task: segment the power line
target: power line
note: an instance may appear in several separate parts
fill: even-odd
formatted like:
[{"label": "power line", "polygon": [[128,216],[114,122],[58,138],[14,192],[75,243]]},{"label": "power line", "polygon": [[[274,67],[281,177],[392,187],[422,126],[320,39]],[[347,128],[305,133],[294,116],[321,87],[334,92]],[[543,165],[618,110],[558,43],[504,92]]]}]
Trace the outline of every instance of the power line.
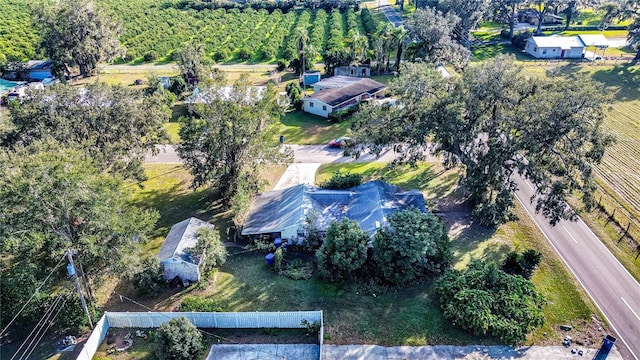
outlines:
[{"label": "power line", "polygon": [[66,252],[61,258],[59,262],[54,267],[49,274],[41,284],[36,288],[34,292],[28,300],[2,331],[0,331],[0,336],[5,333],[5,332],[13,323],[21,313],[33,299],[42,287],[52,275],[54,272],[63,261],[65,256],[66,256]]},{"label": "power line", "polygon": [[[25,360],[28,359],[42,339],[43,337],[54,322],[58,315],[64,307],[68,299],[69,298],[65,297],[62,303],[58,308],[57,312],[53,316],[49,322],[47,326],[41,334],[33,346],[31,350],[24,358]],[[18,360],[22,360],[23,358],[22,357]]]},{"label": "power line", "polygon": [[[49,319],[54,310],[58,305],[63,295],[61,292],[56,298],[51,306],[47,310],[41,318],[34,328],[25,339],[14,355],[12,356],[10,360],[13,360],[21,351],[28,341],[36,331],[40,332],[41,328],[45,322]],[[29,345],[25,350],[26,351],[30,346],[33,341]]]}]

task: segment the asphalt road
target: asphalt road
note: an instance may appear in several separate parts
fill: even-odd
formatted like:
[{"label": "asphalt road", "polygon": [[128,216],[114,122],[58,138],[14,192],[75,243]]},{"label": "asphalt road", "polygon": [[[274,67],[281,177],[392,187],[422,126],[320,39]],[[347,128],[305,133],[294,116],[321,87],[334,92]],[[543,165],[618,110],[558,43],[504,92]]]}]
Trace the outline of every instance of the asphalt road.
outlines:
[{"label": "asphalt road", "polygon": [[[294,152],[294,163],[333,163],[356,162],[370,162],[375,161],[388,162],[394,160],[397,155],[391,151],[386,151],[382,153],[380,159],[370,154],[364,154],[358,159],[343,156],[342,150],[337,148],[330,148],[325,145],[285,145],[292,148]],[[148,155],[145,160],[146,163],[180,164],[181,160],[177,155],[174,146],[170,145],[156,145],[159,152],[156,156]],[[431,156],[427,156],[427,161],[438,161],[435,157]]]},{"label": "asphalt road", "polygon": [[542,215],[535,215],[535,204],[531,204],[529,200],[534,195],[534,187],[526,180],[517,178],[519,189],[516,193],[516,197],[520,201],[575,276],[605,316],[617,335],[616,345],[625,359],[639,359],[640,353],[640,285],[603,244],[581,219],[576,222],[562,221],[553,228]]},{"label": "asphalt road", "polygon": [[393,27],[398,27],[403,26],[403,21],[402,19],[395,10],[393,6],[389,2],[388,0],[378,0],[379,8],[384,14],[389,21],[395,26]]}]

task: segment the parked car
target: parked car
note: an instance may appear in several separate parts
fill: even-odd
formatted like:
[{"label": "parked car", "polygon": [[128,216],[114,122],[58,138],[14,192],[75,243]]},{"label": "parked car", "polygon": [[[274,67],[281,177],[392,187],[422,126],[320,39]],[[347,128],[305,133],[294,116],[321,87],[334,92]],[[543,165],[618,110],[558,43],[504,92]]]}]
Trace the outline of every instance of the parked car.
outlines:
[{"label": "parked car", "polygon": [[328,142],[328,146],[331,148],[340,148],[350,143],[351,142],[351,138],[347,137],[339,137]]}]

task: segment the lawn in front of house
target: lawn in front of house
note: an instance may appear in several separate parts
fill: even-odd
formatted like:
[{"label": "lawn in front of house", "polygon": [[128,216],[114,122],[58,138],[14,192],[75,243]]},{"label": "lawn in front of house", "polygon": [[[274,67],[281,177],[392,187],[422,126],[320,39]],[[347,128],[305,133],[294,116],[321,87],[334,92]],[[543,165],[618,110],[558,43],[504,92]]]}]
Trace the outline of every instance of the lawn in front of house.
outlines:
[{"label": "lawn in front of house", "polygon": [[350,123],[347,119],[339,123],[330,123],[328,119],[301,111],[290,111],[280,117],[280,122],[278,125],[278,135],[284,136],[285,144],[324,144],[331,140],[348,134]]}]

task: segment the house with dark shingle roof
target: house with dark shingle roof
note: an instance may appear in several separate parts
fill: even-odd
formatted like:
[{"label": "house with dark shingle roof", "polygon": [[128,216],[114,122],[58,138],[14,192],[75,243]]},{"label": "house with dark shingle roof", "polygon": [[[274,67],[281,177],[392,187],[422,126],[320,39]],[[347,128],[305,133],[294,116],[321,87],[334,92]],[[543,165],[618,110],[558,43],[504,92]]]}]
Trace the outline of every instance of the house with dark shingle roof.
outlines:
[{"label": "house with dark shingle roof", "polygon": [[384,97],[387,86],[384,84],[368,78],[356,78],[344,76],[335,76],[316,83],[312,85],[316,91],[311,95],[303,97],[303,109],[307,112],[327,118],[332,112],[348,108],[356,105],[365,100]]},{"label": "house with dark shingle roof", "polygon": [[201,259],[191,254],[190,249],[195,248],[197,244],[197,235],[200,229],[205,228],[214,229],[214,225],[196,218],[192,217],[172,226],[161,248],[158,256],[160,261],[164,268],[164,277],[168,280],[173,280],[177,275],[181,280],[194,282],[200,280],[201,275],[199,266]]}]

